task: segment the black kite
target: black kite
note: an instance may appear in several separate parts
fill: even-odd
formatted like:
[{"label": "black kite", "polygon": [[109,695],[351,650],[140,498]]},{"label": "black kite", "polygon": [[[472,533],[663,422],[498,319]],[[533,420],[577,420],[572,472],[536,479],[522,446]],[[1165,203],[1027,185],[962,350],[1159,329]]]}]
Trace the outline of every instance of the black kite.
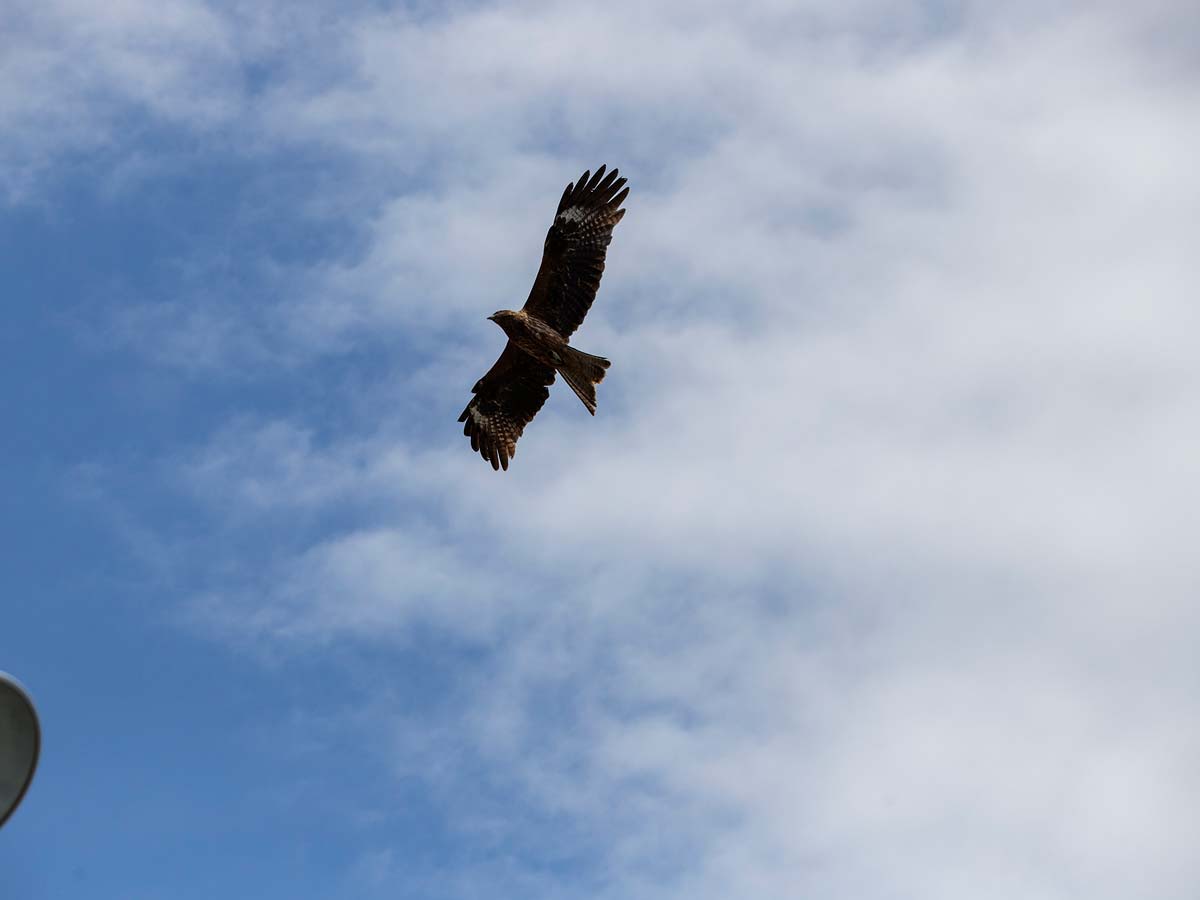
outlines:
[{"label": "black kite", "polygon": [[595,384],[603,380],[610,361],[569,347],[568,338],[580,326],[595,297],[604,268],[606,252],[614,228],[624,215],[621,205],[629,191],[616,168],[604,178],[604,164],[589,178],[589,171],[566,187],[545,241],[542,261],[527,301],[520,311],[501,310],[488,317],[502,328],[510,340],[494,365],[472,388],[474,396],[459,418],[472,445],[496,469],[507,469],[524,428],[543,405],[558,371],[593,416],[596,408]]}]

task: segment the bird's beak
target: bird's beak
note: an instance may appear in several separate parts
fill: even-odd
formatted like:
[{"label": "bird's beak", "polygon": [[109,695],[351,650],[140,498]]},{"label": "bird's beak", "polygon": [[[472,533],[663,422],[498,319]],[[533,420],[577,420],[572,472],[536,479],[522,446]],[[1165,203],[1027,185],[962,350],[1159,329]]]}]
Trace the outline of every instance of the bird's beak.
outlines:
[{"label": "bird's beak", "polygon": [[494,315],[489,315],[487,318],[488,321],[491,321],[495,322],[496,320]]}]

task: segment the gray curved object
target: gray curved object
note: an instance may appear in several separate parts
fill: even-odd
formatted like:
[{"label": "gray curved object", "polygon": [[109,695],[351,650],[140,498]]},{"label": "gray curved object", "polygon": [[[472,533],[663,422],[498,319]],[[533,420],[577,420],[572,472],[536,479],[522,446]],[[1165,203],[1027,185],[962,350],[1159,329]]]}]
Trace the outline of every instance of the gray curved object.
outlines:
[{"label": "gray curved object", "polygon": [[0,827],[4,824],[20,804],[34,776],[40,755],[41,737],[40,726],[34,705],[27,691],[15,678],[0,671]]}]

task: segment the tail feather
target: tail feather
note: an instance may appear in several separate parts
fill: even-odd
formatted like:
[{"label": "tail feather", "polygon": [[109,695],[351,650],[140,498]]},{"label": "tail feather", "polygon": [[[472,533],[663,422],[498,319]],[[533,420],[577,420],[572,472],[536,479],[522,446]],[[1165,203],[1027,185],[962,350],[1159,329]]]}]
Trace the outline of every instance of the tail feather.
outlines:
[{"label": "tail feather", "polygon": [[602,357],[592,355],[571,347],[566,347],[561,351],[564,356],[564,363],[558,367],[558,371],[591,414],[595,415],[596,405],[595,384],[601,383],[611,362]]}]

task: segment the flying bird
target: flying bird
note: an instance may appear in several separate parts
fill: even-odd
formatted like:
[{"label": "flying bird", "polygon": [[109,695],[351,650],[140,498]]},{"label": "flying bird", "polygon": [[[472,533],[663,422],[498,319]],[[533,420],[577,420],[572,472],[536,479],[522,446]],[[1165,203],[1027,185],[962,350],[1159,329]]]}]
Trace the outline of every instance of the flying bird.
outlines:
[{"label": "flying bird", "polygon": [[557,371],[593,416],[596,408],[595,385],[602,381],[611,362],[569,346],[568,339],[584,319],[597,293],[614,227],[626,213],[620,206],[630,191],[615,168],[606,177],[604,164],[592,176],[588,171],[566,187],[545,240],[542,260],[529,296],[520,311],[501,310],[488,317],[504,331],[509,340],[496,362],[472,389],[473,397],[459,418],[474,449],[497,470],[507,469],[522,431],[545,403]]}]

